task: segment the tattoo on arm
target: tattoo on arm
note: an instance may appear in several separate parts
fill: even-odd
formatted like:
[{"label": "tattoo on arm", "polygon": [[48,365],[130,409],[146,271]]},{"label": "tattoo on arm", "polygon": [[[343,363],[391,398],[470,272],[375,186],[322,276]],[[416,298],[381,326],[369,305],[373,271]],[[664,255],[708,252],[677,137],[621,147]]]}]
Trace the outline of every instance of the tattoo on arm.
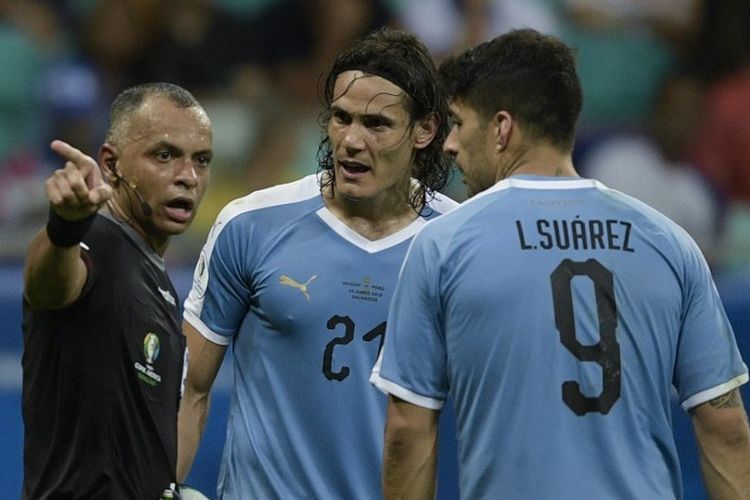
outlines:
[{"label": "tattoo on arm", "polygon": [[713,399],[708,402],[712,407],[717,409],[728,408],[732,408],[739,407],[741,403],[739,396],[738,390],[735,389],[730,392],[718,397]]}]

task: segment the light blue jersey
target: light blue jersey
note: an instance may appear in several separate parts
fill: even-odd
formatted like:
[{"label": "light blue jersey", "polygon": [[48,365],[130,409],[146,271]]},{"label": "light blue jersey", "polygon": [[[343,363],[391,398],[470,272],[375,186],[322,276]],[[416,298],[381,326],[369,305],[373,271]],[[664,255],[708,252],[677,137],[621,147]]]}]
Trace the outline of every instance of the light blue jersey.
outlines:
[{"label": "light blue jersey", "polygon": [[634,199],[592,180],[520,176],[504,180],[440,219],[427,224],[415,238],[406,259],[390,313],[384,350],[370,378],[380,389],[425,408],[440,409],[450,392],[456,409],[461,497],[473,499],[673,499],[682,497],[680,468],[672,433],[670,395],[674,387],[685,410],[734,389],[748,380],[747,368],[740,357],[733,334],[704,258],[688,234],[661,214]]},{"label": "light blue jersey", "polygon": [[[298,181],[253,193],[229,204],[218,216],[197,265],[193,287],[185,305],[185,319],[210,341],[224,345],[232,344],[234,385],[218,488],[219,498],[300,499],[381,499],[380,479],[386,398],[368,383],[368,376],[383,342],[388,309],[401,264],[412,237],[427,221],[422,216],[398,233],[376,241],[367,240],[335,218],[324,205],[315,175]],[[425,215],[430,218],[456,206],[455,202],[439,196]]]}]

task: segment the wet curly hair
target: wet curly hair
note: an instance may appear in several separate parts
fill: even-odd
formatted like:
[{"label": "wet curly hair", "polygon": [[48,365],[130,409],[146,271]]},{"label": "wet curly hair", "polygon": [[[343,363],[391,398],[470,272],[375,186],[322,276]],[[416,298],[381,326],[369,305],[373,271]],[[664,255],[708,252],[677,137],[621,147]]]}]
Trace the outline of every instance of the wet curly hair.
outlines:
[{"label": "wet curly hair", "polygon": [[[331,116],[331,106],[334,99],[334,87],[338,76],[345,71],[358,70],[364,73],[383,77],[396,85],[406,93],[404,104],[410,119],[409,124],[412,128],[416,122],[433,114],[437,117],[438,127],[435,137],[428,146],[417,151],[411,176],[419,181],[409,200],[410,205],[419,214],[435,194],[447,184],[452,170],[452,163],[449,157],[443,153],[442,146],[448,134],[448,106],[437,80],[437,69],[425,46],[414,35],[400,30],[385,28],[370,33],[354,42],[350,48],[337,57],[325,81],[324,93],[325,109],[320,117],[320,123],[325,131]],[[335,184],[333,153],[330,138],[325,133],[317,154],[319,172],[330,172],[329,176],[321,176],[321,189]]]}]

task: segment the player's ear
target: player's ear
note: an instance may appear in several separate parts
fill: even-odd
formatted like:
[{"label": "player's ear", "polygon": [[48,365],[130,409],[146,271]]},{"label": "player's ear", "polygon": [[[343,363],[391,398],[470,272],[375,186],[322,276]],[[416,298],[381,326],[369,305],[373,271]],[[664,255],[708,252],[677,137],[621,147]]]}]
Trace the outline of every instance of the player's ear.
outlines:
[{"label": "player's ear", "polygon": [[439,119],[436,113],[431,113],[427,116],[417,121],[414,128],[415,146],[416,149],[422,149],[426,147],[431,143],[435,136],[439,127]]},{"label": "player's ear", "polygon": [[514,128],[514,122],[511,114],[506,111],[502,110],[495,113],[491,120],[490,125],[494,134],[496,147],[498,151],[502,151],[507,147],[510,140],[511,134]]}]

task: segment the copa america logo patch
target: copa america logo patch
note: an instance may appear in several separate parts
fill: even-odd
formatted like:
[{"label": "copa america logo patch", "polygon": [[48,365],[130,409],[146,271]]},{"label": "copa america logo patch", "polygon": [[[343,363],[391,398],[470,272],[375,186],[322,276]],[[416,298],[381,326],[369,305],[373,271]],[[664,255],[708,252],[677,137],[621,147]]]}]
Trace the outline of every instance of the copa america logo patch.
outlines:
[{"label": "copa america logo patch", "polygon": [[159,357],[160,351],[160,340],[157,334],[149,332],[144,337],[142,346],[142,350],[145,360],[145,366],[136,360],[134,366],[138,374],[138,378],[149,385],[154,386],[161,382],[162,378],[154,369],[153,364],[155,360]]},{"label": "copa america logo patch", "polygon": [[156,334],[152,333],[148,333],[144,338],[143,343],[143,351],[145,358],[147,364],[151,364],[158,358],[160,350],[160,342],[159,338]]}]

